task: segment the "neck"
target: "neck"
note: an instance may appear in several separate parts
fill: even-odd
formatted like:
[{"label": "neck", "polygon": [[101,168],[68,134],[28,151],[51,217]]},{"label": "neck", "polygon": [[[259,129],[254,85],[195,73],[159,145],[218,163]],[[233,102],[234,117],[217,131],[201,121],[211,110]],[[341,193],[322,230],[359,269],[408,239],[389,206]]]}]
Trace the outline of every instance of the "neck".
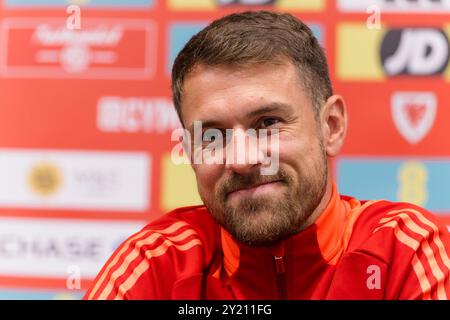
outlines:
[{"label": "neck", "polygon": [[323,195],[321,200],[316,208],[313,212],[307,219],[303,225],[300,230],[301,231],[305,229],[315,223],[320,216],[328,205],[330,201],[332,193],[332,180],[330,174],[328,174],[325,189],[324,195]]}]

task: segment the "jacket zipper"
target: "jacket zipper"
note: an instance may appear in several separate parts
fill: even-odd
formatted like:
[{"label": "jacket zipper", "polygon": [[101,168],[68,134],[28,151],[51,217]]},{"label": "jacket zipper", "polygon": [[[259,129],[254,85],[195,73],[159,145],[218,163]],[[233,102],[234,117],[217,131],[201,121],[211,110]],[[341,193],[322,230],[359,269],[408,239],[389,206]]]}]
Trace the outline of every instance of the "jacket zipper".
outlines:
[{"label": "jacket zipper", "polygon": [[287,300],[287,294],[286,281],[285,274],[284,257],[282,256],[274,256],[275,265],[276,277],[278,289],[278,295],[280,300]]}]

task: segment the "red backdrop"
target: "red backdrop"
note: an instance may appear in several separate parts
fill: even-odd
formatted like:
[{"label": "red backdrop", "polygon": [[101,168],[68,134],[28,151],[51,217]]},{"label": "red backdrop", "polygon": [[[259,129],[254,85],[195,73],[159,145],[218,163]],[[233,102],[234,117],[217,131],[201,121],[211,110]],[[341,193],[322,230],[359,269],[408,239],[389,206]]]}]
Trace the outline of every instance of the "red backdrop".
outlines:
[{"label": "red backdrop", "polygon": [[189,167],[175,165],[170,161],[171,131],[179,126],[170,98],[170,68],[175,55],[188,38],[213,19],[238,10],[263,8],[291,12],[310,25],[326,50],[335,91],[345,97],[349,112],[349,133],[343,152],[333,164],[341,192],[364,198],[387,198],[391,200],[416,202],[434,212],[450,225],[450,146],[448,122],[450,118],[449,65],[450,8],[446,1],[370,1],[282,0],[278,1],[152,0],[109,0],[71,1],[81,10],[80,29],[76,28],[73,11],[66,12],[68,5],[65,0],[2,0],[0,4],[0,298],[79,298],[114,249],[121,241],[148,221],[175,207],[199,202],[193,175]]}]

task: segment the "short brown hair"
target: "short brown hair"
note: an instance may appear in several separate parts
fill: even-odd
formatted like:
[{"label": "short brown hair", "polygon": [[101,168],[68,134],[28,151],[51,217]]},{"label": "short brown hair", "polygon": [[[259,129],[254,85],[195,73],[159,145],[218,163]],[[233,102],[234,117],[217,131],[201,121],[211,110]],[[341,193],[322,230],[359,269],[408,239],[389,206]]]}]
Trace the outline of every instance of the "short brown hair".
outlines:
[{"label": "short brown hair", "polygon": [[192,37],[177,56],[172,69],[172,91],[174,104],[181,121],[181,103],[184,79],[197,65],[215,66],[224,65],[232,66],[261,63],[273,63],[283,58],[288,58],[297,68],[299,76],[310,97],[317,115],[321,105],[333,94],[326,58],[323,50],[310,29],[301,21],[290,14],[267,11],[249,11],[231,14],[214,21],[201,31]]}]

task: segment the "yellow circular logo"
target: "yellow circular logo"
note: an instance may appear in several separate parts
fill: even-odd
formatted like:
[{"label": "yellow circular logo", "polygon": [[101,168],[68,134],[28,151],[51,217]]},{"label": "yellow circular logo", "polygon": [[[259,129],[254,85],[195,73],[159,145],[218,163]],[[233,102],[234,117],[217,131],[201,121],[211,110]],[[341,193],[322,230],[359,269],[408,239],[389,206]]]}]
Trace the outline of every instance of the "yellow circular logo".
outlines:
[{"label": "yellow circular logo", "polygon": [[30,173],[28,177],[28,182],[31,189],[35,194],[46,197],[55,194],[58,190],[62,183],[62,178],[61,173],[58,167],[48,162],[39,163],[32,167]]}]

